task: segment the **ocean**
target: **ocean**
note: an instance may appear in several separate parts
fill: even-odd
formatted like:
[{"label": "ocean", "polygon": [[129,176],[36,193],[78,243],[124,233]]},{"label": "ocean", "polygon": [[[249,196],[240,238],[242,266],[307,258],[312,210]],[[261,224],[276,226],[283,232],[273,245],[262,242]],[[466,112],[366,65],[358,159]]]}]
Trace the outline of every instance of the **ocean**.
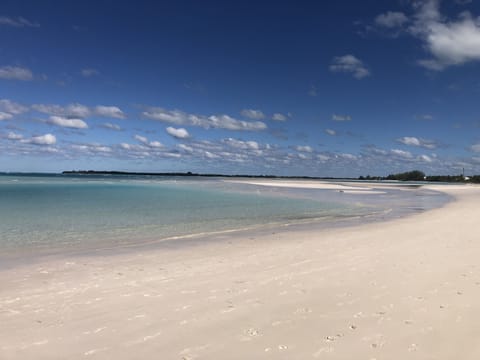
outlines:
[{"label": "ocean", "polygon": [[221,178],[200,178],[137,176],[98,176],[42,175],[0,175],[0,260],[20,256],[38,256],[61,253],[127,246],[148,242],[179,241],[197,235],[277,226],[281,224],[303,224],[314,223],[328,226],[354,222],[375,221],[433,208],[447,201],[446,197],[420,188],[406,190],[382,189],[380,195],[347,194],[331,190],[275,188],[234,182]]}]

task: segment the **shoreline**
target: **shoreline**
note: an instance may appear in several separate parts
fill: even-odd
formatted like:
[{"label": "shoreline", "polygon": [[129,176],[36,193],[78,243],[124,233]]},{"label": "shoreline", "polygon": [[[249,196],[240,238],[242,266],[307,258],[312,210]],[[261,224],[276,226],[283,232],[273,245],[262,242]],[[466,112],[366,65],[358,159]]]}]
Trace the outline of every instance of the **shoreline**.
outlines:
[{"label": "shoreline", "polygon": [[258,359],[356,358],[423,359],[479,358],[480,350],[476,344],[475,320],[480,314],[480,309],[476,305],[480,292],[480,269],[476,265],[480,250],[475,234],[480,196],[480,188],[473,186],[441,186],[427,186],[434,191],[445,191],[456,198],[442,207],[398,219],[355,226],[319,230],[281,231],[249,237],[238,242],[228,240],[208,243],[190,250],[175,247],[110,256],[99,255],[57,260],[0,271],[0,320],[3,324],[0,330],[0,355],[1,359],[104,358],[127,359],[131,357],[177,359],[253,358]]}]

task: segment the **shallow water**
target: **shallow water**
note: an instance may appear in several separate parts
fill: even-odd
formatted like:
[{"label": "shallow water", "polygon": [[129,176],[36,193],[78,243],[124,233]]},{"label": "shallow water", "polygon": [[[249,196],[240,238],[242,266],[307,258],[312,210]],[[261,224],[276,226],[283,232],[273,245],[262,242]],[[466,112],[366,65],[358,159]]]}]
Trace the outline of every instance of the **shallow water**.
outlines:
[{"label": "shallow water", "polygon": [[146,241],[179,238],[187,235],[255,228],[273,224],[298,223],[307,221],[330,222],[340,219],[396,216],[437,206],[446,199],[435,193],[419,190],[399,191],[382,189],[381,195],[349,195],[330,190],[272,188],[227,182],[222,179],[199,179],[117,176],[5,176],[0,176],[0,257],[18,253],[41,254],[138,244]]}]

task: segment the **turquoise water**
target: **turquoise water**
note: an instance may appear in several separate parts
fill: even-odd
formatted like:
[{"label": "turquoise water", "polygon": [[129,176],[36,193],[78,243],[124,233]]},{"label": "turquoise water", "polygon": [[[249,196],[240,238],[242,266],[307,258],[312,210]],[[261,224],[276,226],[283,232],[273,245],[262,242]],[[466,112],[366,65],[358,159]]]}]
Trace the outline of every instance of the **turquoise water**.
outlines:
[{"label": "turquoise water", "polygon": [[374,201],[356,197],[349,198],[335,192],[298,190],[292,191],[226,182],[221,179],[191,180],[166,178],[132,177],[77,177],[55,176],[0,176],[0,250],[3,255],[20,249],[39,254],[53,252],[64,249],[77,250],[127,245],[189,235],[258,227],[271,224],[300,222],[313,219],[318,220],[360,217],[375,214],[384,214],[391,209],[391,202],[405,203],[405,197],[389,193],[387,197],[379,197]]}]

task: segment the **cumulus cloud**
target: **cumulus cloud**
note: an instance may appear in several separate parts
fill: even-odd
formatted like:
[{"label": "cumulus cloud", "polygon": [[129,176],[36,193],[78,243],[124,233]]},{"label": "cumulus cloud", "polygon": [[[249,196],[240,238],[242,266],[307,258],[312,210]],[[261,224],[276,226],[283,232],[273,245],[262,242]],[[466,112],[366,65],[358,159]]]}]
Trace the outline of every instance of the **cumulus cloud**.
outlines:
[{"label": "cumulus cloud", "polygon": [[437,145],[435,141],[414,137],[401,137],[396,140],[396,141],[405,145],[411,146],[422,147],[428,149],[433,149],[437,148],[438,144]]},{"label": "cumulus cloud", "polygon": [[135,134],[134,139],[147,146],[153,148],[162,148],[164,147],[163,144],[158,141],[149,141],[148,138],[145,137],[140,135],[136,135]]},{"label": "cumulus cloud", "polygon": [[54,145],[57,141],[55,136],[49,133],[44,135],[38,136],[34,136],[29,139],[24,140],[24,142],[33,144],[38,145]]},{"label": "cumulus cloud", "polygon": [[121,119],[125,119],[126,117],[122,110],[119,108],[115,106],[107,106],[99,105],[94,108],[94,113],[99,116],[106,117]]},{"label": "cumulus cloud", "polygon": [[389,11],[383,14],[379,14],[375,19],[375,23],[376,25],[388,28],[402,27],[401,26],[408,21],[408,17],[402,12],[395,12]]},{"label": "cumulus cloud", "polygon": [[16,115],[24,113],[28,111],[28,108],[20,104],[19,104],[7,99],[0,99],[0,110],[8,113]]},{"label": "cumulus cloud", "polygon": [[264,113],[260,110],[250,109],[245,109],[241,111],[241,115],[248,118],[256,120],[261,120],[265,118],[265,117]]},{"label": "cumulus cloud", "polygon": [[155,108],[149,108],[142,113],[145,118],[170,123],[177,125],[190,126],[198,126],[207,129],[211,128],[233,130],[256,131],[267,129],[266,123],[259,121],[244,121],[238,120],[227,115],[214,115],[208,116],[189,114],[179,110],[168,110],[157,107]]},{"label": "cumulus cloud", "polygon": [[50,116],[49,121],[48,119],[47,123],[58,126],[62,127],[78,129],[84,129],[88,128],[88,127],[87,123],[80,119],[71,118],[67,118],[60,116]]},{"label": "cumulus cloud", "polygon": [[28,81],[33,80],[33,74],[31,70],[27,68],[15,66],[2,66],[4,67],[0,67],[0,79]]},{"label": "cumulus cloud", "polygon": [[0,25],[15,27],[19,28],[28,27],[40,27],[40,24],[36,22],[32,22],[22,17],[14,17],[0,16]]},{"label": "cumulus cloud", "polygon": [[342,122],[347,121],[351,121],[352,119],[350,115],[345,115],[333,114],[332,116],[332,120],[335,121]]},{"label": "cumulus cloud", "polygon": [[431,57],[426,59],[418,60],[419,65],[435,71],[441,71],[450,66],[459,65],[469,62],[480,60],[480,22],[478,18],[474,18],[470,12],[465,11],[460,14],[456,20],[449,20],[442,16],[439,8],[440,2],[436,0],[415,1],[414,5],[416,10],[414,23],[410,29],[410,33],[419,38],[423,41],[424,48],[430,53]]},{"label": "cumulus cloud", "polygon": [[182,128],[167,127],[166,130],[167,133],[172,136],[179,139],[185,139],[190,137],[190,135],[186,129]]},{"label": "cumulus cloud", "polygon": [[272,120],[279,121],[285,121],[287,120],[287,116],[280,113],[274,113],[272,116]]},{"label": "cumulus cloud", "polygon": [[337,132],[335,130],[331,129],[325,129],[325,132],[329,135],[333,136],[337,135]]},{"label": "cumulus cloud", "polygon": [[4,112],[0,112],[0,121],[12,119],[10,118],[13,118],[13,115],[9,113]]},{"label": "cumulus cloud", "polygon": [[91,68],[86,68],[81,70],[81,74],[82,76],[87,78],[92,77],[98,75],[99,75],[99,71],[95,69]]},{"label": "cumulus cloud", "polygon": [[347,55],[335,57],[332,62],[329,68],[331,72],[351,73],[355,79],[361,79],[366,77],[370,75],[370,72],[363,63],[362,61],[353,55],[347,53]]}]

